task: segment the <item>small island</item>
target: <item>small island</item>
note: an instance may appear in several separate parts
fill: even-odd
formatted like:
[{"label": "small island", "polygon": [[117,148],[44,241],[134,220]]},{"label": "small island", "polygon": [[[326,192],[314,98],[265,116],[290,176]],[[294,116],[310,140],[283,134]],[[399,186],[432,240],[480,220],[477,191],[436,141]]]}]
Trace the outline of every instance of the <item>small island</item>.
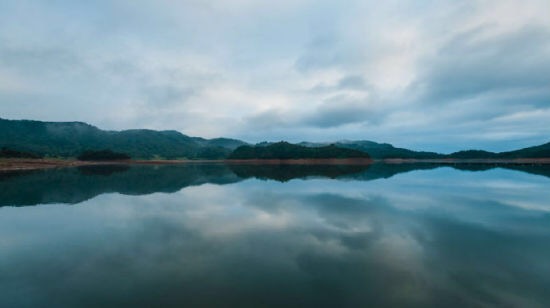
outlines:
[{"label": "small island", "polygon": [[312,164],[370,164],[372,160],[369,154],[363,151],[352,149],[342,148],[332,144],[327,146],[313,147],[307,147],[282,141],[266,145],[261,145],[251,146],[247,145],[241,146],[234,150],[229,156],[227,160],[230,162],[265,163],[289,163]]},{"label": "small island", "polygon": [[81,161],[111,161],[130,160],[131,158],[129,154],[115,152],[108,149],[102,150],[86,150],[76,158]]}]

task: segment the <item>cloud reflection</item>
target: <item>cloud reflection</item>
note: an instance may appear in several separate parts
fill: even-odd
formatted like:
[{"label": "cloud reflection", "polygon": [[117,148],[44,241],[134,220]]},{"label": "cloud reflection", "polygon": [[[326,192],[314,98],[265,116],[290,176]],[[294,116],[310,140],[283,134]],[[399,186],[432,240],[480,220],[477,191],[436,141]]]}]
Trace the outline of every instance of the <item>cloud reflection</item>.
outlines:
[{"label": "cloud reflection", "polygon": [[[508,171],[493,171],[468,174],[448,168],[407,174],[397,178],[372,182],[345,182],[330,180],[293,180],[289,183],[250,180],[224,186],[211,184],[190,187],[175,193],[158,193],[144,196],[102,195],[76,206],[52,205],[33,207],[0,209],[0,267],[4,269],[0,281],[3,292],[2,304],[22,306],[148,306],[152,305],[187,306],[201,305],[274,306],[288,305],[311,306],[447,306],[506,305],[541,306],[550,299],[545,291],[550,282],[545,261],[550,254],[546,244],[550,238],[550,217],[546,211],[516,207],[506,199],[511,195],[527,195],[547,184],[547,179]],[[512,181],[529,185],[505,191],[492,185],[503,173]],[[543,204],[547,194],[540,192],[526,199]]]}]

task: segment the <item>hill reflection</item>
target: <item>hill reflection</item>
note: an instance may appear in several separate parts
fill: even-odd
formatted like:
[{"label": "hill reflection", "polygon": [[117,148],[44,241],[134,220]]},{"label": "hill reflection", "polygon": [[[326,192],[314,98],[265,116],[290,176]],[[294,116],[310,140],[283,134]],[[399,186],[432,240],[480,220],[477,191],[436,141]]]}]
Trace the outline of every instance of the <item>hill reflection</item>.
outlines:
[{"label": "hill reflection", "polygon": [[174,193],[186,187],[210,183],[220,185],[234,183],[251,178],[284,182],[297,179],[323,178],[368,181],[389,178],[398,174],[420,170],[427,170],[446,166],[465,171],[483,171],[495,168],[503,168],[550,177],[550,165],[489,165],[471,164],[446,165],[421,163],[401,164],[386,164],[378,163],[370,165],[252,165],[238,164],[234,165],[214,164],[151,165],[126,165],[92,166],[18,172],[0,173],[0,206],[23,206],[53,203],[76,204],[105,193],[118,193],[128,195],[142,195],[156,193]]}]

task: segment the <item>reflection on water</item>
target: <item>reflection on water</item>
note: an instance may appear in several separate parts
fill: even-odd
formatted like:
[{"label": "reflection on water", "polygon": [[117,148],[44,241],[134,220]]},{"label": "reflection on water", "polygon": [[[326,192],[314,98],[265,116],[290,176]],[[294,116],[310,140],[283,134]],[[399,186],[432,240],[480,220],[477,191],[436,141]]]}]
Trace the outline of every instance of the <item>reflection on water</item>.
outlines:
[{"label": "reflection on water", "polygon": [[347,180],[368,181],[391,177],[403,173],[419,170],[429,170],[447,166],[466,171],[484,171],[497,168],[504,168],[550,177],[550,165],[520,165],[468,164],[446,165],[421,163],[399,164],[380,164],[367,165],[295,165],[195,164],[144,166],[145,165],[119,165],[85,166],[77,168],[68,168],[4,173],[0,173],[0,206],[22,206],[55,203],[79,203],[101,194],[115,192],[128,195],[143,195],[158,192],[172,193],[189,186],[201,185],[206,183],[221,184],[231,184],[250,178],[285,182],[296,179],[326,178]]},{"label": "reflection on water", "polygon": [[236,182],[242,180],[222,164],[202,165],[188,164],[190,165],[134,166],[91,166],[76,168],[66,168],[51,170],[43,170],[31,171],[18,174],[7,174],[4,178],[0,177],[0,184],[2,188],[0,192],[0,206],[12,205],[17,206],[32,205],[50,203],[79,203],[104,193],[111,193],[115,192],[128,195],[143,195],[158,192],[172,193],[189,186],[200,185],[206,183],[223,184]]},{"label": "reflection on water", "polygon": [[[550,214],[550,181],[544,168],[526,166],[521,172],[499,168],[475,172],[431,165],[376,165],[367,167],[333,167],[276,166],[262,167],[213,165],[141,166],[50,170],[3,176],[0,180],[0,271],[0,307],[243,306],[307,306],[318,307],[397,306],[438,307],[491,306],[544,307],[550,303]],[[39,205],[30,207],[15,207],[6,205]]]}]

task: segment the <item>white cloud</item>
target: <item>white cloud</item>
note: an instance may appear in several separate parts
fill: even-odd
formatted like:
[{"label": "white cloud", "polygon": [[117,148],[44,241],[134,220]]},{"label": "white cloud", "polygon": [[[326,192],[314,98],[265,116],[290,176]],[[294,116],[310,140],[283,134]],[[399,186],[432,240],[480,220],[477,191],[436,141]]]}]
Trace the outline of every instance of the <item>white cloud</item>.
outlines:
[{"label": "white cloud", "polygon": [[[135,128],[176,129],[188,134],[210,137],[221,135],[246,138],[250,141],[275,140],[372,139],[420,148],[429,146],[442,151],[480,145],[471,136],[514,136],[510,143],[547,142],[548,131],[535,126],[541,123],[516,114],[547,109],[550,103],[547,78],[550,73],[550,3],[544,0],[518,1],[356,1],[337,2],[327,1],[186,1],[88,2],[90,3],[10,1],[0,3],[0,113],[6,118],[30,118],[42,120],[82,120],[109,129]],[[502,143],[486,137],[484,146],[489,149],[502,149]],[[515,115],[514,125],[502,121]]]}]

